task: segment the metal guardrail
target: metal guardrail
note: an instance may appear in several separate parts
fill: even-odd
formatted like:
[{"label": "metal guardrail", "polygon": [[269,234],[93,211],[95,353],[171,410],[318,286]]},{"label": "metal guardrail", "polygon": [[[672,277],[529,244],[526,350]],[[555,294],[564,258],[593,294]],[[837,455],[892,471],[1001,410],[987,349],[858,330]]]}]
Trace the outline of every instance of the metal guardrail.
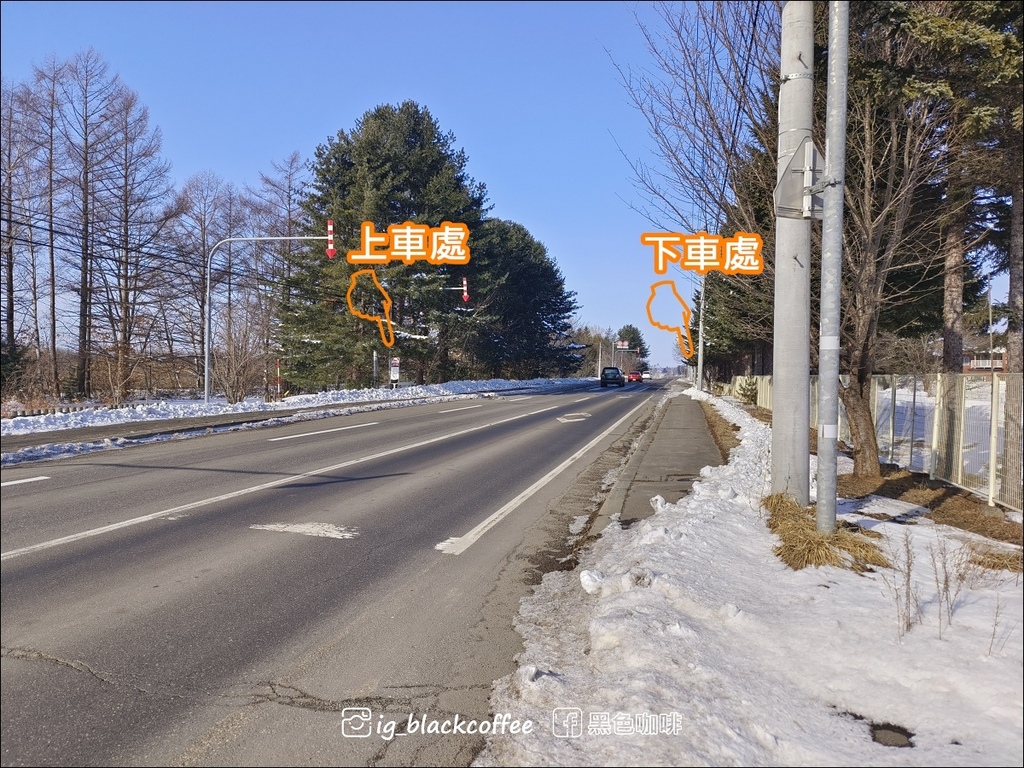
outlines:
[{"label": "metal guardrail", "polygon": [[[999,504],[1020,513],[1024,507],[1024,451],[1022,447],[1022,396],[1024,374],[975,374],[877,375],[872,378],[871,405],[881,460],[911,471],[925,473],[985,498],[990,505]],[[753,379],[757,382],[757,405],[768,410],[772,408],[772,376],[735,377],[727,390],[736,398],[746,380]],[[811,376],[810,427],[817,428],[817,377]],[[840,440],[851,442],[845,410],[840,403]]]}]

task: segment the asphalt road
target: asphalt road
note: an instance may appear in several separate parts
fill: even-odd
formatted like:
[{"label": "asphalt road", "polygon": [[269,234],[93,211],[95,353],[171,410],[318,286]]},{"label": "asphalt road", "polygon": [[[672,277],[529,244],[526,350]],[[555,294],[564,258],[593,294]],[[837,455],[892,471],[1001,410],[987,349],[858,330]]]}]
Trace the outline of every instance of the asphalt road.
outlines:
[{"label": "asphalt road", "polygon": [[638,383],[629,387],[431,404],[150,444],[71,459],[12,466],[1,471],[2,491],[2,761],[4,765],[212,765],[217,764],[468,765],[483,743],[476,733],[407,734],[412,725],[439,730],[492,719],[487,702],[492,681],[513,671],[519,640],[512,626],[520,598],[566,552],[570,523],[593,512],[605,476],[637,441],[653,409],[652,387]]}]

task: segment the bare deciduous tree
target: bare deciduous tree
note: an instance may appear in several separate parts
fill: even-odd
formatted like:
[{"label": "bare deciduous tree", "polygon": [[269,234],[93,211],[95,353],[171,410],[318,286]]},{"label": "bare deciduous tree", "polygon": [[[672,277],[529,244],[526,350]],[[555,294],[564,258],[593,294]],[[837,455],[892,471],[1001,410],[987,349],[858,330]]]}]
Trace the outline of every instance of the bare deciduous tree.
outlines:
[{"label": "bare deciduous tree", "polygon": [[112,150],[109,171],[98,186],[98,197],[103,202],[106,233],[94,257],[95,282],[97,286],[95,314],[105,320],[105,330],[110,339],[108,375],[110,390],[115,403],[123,402],[129,394],[129,384],[155,327],[156,286],[163,280],[163,261],[158,254],[166,227],[178,212],[171,204],[173,191],[170,181],[170,164],[162,158],[160,132],[149,127],[148,110],[140,105],[137,94],[123,87],[114,106],[117,110],[109,115]]},{"label": "bare deciduous tree", "polygon": [[67,77],[67,66],[51,58],[41,67],[34,69],[33,97],[27,106],[36,137],[37,161],[42,177],[41,199],[38,207],[48,225],[45,231],[46,250],[48,262],[48,301],[47,305],[48,325],[47,332],[50,366],[48,379],[54,395],[61,393],[61,374],[58,362],[60,355],[58,349],[58,308],[57,303],[60,262],[57,258],[57,233],[55,225],[58,198],[63,194],[60,181],[67,175],[62,173],[61,164],[63,162],[59,140],[59,126],[62,109],[61,96],[63,80]]},{"label": "bare deciduous tree", "polygon": [[[253,233],[258,236],[298,237],[309,233],[311,224],[301,205],[307,179],[306,167],[298,152],[294,152],[281,163],[272,163],[273,175],[261,173],[259,188],[247,189],[245,199],[251,210],[251,225]],[[254,249],[253,269],[255,278],[254,297],[260,312],[267,317],[258,324],[263,328],[264,398],[270,398],[271,370],[277,348],[273,318],[277,316],[280,306],[287,298],[286,291],[296,253],[309,247],[300,241],[287,240]]]},{"label": "bare deciduous tree", "polygon": [[[850,384],[839,389],[853,433],[855,473],[876,476],[880,469],[869,399],[881,315],[922,299],[935,276],[941,274],[944,256],[934,219],[949,169],[947,148],[963,146],[963,125],[957,122],[949,101],[927,86],[920,69],[935,61],[935,50],[909,33],[896,16],[884,15],[884,4],[858,3],[851,6],[851,57],[846,158],[843,277],[842,372],[850,374]],[[766,255],[774,252],[772,195],[776,181],[775,153],[779,55],[779,5],[773,2],[741,1],[657,6],[663,29],[657,34],[641,23],[659,74],[622,72],[624,85],[649,126],[659,167],[633,163],[637,184],[652,205],[643,212],[655,224],[671,230],[681,225],[686,231],[743,230],[761,233]],[[735,278],[721,281],[732,293],[763,293],[773,286],[769,256],[763,281]],[[748,316],[751,335],[770,326],[763,299],[752,302],[762,313]],[[823,146],[823,121],[817,120],[814,132],[817,145]],[[952,12],[952,5],[939,3],[934,10]],[[824,33],[824,16],[819,14],[819,32]]]},{"label": "bare deciduous tree", "polygon": [[[212,249],[221,240],[228,236],[229,231],[226,219],[227,200],[234,192],[228,184],[211,172],[202,172],[189,178],[180,192],[180,214],[173,223],[169,237],[176,263],[176,281],[162,298],[162,312],[166,314],[163,323],[166,333],[173,335],[181,346],[195,361],[195,372],[197,383],[204,379],[203,366],[206,354],[204,330],[207,307],[207,260]],[[222,270],[215,272],[211,269],[214,284],[222,277]]]},{"label": "bare deciduous tree", "polygon": [[112,170],[110,163],[116,146],[112,139],[115,131],[108,118],[116,113],[123,86],[116,75],[110,77],[108,64],[92,49],[75,56],[69,64],[67,77],[60,81],[60,101],[63,106],[58,127],[64,155],[68,161],[62,172],[67,208],[75,212],[79,231],[68,234],[77,241],[78,259],[78,336],[75,390],[79,395],[89,395],[91,391],[90,371],[93,352],[95,274],[93,255],[103,228],[97,217],[103,213],[98,197],[100,185],[108,181]]},{"label": "bare deciduous tree", "polygon": [[[658,165],[654,167],[640,160],[630,160],[639,189],[651,205],[638,210],[654,225],[669,229],[681,226],[690,232],[718,230],[729,213],[738,226],[758,227],[763,216],[752,207],[752,199],[734,194],[739,169],[748,165],[747,151],[752,147],[773,147],[775,138],[769,111],[777,89],[780,22],[777,2],[692,3],[684,7],[666,3],[655,4],[663,29],[655,30],[637,19],[658,72],[619,67],[620,76],[629,96],[648,124]],[[769,168],[770,175],[761,180],[769,189],[775,186],[775,168]]]},{"label": "bare deciduous tree", "polygon": [[0,146],[0,191],[4,213],[1,250],[3,259],[3,266],[0,276],[2,283],[3,341],[4,361],[17,359],[19,343],[17,332],[16,311],[15,266],[16,242],[28,237],[23,222],[13,216],[14,204],[21,205],[21,195],[25,189],[27,177],[30,171],[31,142],[25,136],[26,126],[17,103],[24,100],[23,89],[11,86],[4,80],[0,94],[0,135],[2,139]]}]

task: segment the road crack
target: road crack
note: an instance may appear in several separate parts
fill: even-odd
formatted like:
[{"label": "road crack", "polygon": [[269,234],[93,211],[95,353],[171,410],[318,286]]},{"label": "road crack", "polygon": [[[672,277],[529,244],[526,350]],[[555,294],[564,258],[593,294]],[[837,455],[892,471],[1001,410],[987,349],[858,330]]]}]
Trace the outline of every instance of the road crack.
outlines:
[{"label": "road crack", "polygon": [[5,658],[46,663],[70,669],[90,676],[102,684],[117,688],[131,690],[147,696],[162,695],[171,698],[185,698],[180,694],[175,694],[157,691],[145,688],[137,684],[119,679],[113,673],[100,671],[83,661],[74,659],[67,659],[34,649],[27,648],[7,647],[0,647],[0,657]]}]

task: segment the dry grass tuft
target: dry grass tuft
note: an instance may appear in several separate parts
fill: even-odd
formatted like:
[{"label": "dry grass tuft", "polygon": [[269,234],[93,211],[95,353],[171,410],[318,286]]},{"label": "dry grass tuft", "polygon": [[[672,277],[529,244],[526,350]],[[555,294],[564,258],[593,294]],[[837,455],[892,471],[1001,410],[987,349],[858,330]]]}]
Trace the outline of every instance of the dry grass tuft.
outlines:
[{"label": "dry grass tuft", "polygon": [[1003,570],[1018,574],[1024,573],[1024,560],[1020,551],[1013,552],[1004,550],[997,550],[971,545],[971,551],[970,562],[974,565],[994,571]]},{"label": "dry grass tuft", "polygon": [[1002,514],[975,495],[939,481],[929,479],[927,475],[901,470],[883,472],[880,476],[859,478],[852,475],[840,475],[837,479],[837,493],[844,498],[859,498],[869,495],[877,495],[900,500],[929,510],[925,516],[936,523],[958,528],[992,540],[1011,544],[1018,548],[1015,552],[972,546],[971,563],[992,570],[1004,570],[1014,573],[1024,573],[1024,557],[1022,553],[1022,525],[1005,518]]},{"label": "dry grass tuft", "polygon": [[713,440],[718,448],[724,462],[728,462],[731,450],[739,445],[740,441],[737,435],[739,428],[721,416],[714,407],[705,401],[700,401],[700,406],[703,411]]},{"label": "dry grass tuft", "polygon": [[[971,559],[978,567],[1022,573],[1022,525],[1011,521],[976,495],[924,475],[903,470],[888,470],[875,477],[837,476],[838,497],[852,499],[875,495],[900,500],[929,510],[924,516],[937,523],[958,528],[990,539],[1015,545],[1017,552],[976,548]],[[837,521],[837,531],[829,536],[817,533],[813,507],[802,509],[786,497],[770,496],[761,502],[769,514],[768,527],[782,539],[775,553],[793,568],[831,564],[863,571],[873,567],[891,567],[887,558],[868,539],[882,539],[880,534],[843,521]],[[738,445],[737,427],[725,419],[709,404],[702,401],[701,405],[713,438],[726,462],[732,448]],[[771,412],[761,408],[746,408],[751,415],[766,423],[771,424]],[[812,429],[811,451],[817,450]]]},{"label": "dry grass tuft", "polygon": [[903,470],[886,471],[875,477],[858,477],[851,475],[838,475],[837,480],[837,491],[839,496],[852,499],[875,495],[896,499],[928,509],[927,517],[937,523],[959,528],[989,538],[1018,546],[1022,546],[1022,526],[1005,518],[996,508],[990,507],[980,498],[966,491],[936,480],[931,480],[927,475]]},{"label": "dry grass tuft", "polygon": [[767,527],[782,540],[774,548],[775,554],[790,567],[797,570],[810,566],[819,567],[825,565],[847,568],[857,572],[864,572],[876,567],[891,567],[887,558],[870,539],[880,538],[879,534],[867,531],[855,525],[840,524],[831,535],[817,532],[814,507],[801,507],[787,495],[774,494],[762,500],[762,505],[769,513]]}]

